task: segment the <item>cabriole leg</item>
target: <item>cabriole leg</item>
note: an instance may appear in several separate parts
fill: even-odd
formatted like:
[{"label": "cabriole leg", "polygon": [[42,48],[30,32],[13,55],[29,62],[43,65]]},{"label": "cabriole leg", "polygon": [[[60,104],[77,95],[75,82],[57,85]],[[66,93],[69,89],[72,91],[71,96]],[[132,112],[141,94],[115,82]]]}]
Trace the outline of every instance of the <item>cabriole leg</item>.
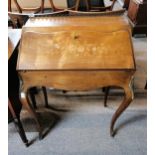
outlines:
[{"label": "cabriole leg", "polygon": [[133,99],[133,90],[131,84],[131,80],[130,83],[123,87],[125,94],[124,100],[123,101],[114,114],[111,121],[110,130],[110,135],[113,136],[115,135],[114,127],[115,123],[118,118],[129,105]]},{"label": "cabriole leg", "polygon": [[34,119],[36,122],[39,133],[39,139],[42,139],[42,129],[39,121],[37,115],[29,101],[27,92],[21,91],[20,96],[21,102],[23,105],[31,115]]}]

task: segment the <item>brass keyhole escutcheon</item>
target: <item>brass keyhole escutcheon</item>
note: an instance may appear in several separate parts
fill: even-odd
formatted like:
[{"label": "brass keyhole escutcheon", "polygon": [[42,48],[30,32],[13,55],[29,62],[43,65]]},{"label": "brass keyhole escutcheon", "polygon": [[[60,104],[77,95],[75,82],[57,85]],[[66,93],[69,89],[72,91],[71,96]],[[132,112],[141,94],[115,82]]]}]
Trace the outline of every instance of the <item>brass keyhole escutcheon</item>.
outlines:
[{"label": "brass keyhole escutcheon", "polygon": [[74,39],[78,39],[79,37],[80,36],[76,35],[75,34]]},{"label": "brass keyhole escutcheon", "polygon": [[71,34],[73,39],[78,39],[79,38],[79,34],[76,33],[78,32],[74,32]]}]

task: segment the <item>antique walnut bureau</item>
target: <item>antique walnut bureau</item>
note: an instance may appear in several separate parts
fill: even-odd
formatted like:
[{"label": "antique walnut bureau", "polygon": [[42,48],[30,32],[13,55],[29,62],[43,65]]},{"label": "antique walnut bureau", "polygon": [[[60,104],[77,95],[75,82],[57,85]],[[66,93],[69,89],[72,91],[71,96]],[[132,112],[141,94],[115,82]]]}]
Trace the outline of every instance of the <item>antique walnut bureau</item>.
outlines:
[{"label": "antique walnut bureau", "polygon": [[80,17],[81,16],[71,17],[43,17],[31,18],[23,28],[22,31],[22,36],[20,44],[20,50],[18,58],[17,68],[21,82],[20,98],[23,105],[33,117],[37,124],[41,139],[42,133],[42,129],[36,114],[29,102],[27,93],[29,88],[35,86],[43,86],[72,91],[85,91],[103,87],[116,86],[124,89],[125,95],[124,99],[112,117],[110,129],[110,134],[114,136],[114,125],[117,119],[120,115],[129,105],[133,98],[132,81],[135,70],[135,63],[131,38],[130,28],[125,18],[121,16],[111,16],[107,17],[101,16],[90,17],[86,16]]}]

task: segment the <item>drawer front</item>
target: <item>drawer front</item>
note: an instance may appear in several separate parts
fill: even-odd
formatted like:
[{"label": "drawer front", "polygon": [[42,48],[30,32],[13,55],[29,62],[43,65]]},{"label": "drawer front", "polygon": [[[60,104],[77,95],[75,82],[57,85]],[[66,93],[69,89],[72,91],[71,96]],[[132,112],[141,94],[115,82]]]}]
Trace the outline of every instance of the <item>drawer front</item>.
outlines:
[{"label": "drawer front", "polygon": [[19,72],[19,74],[23,82],[24,90],[28,89],[29,87],[38,86],[43,86],[50,87],[58,89],[67,90],[90,90],[100,88],[106,86],[120,86],[120,87],[128,83],[129,83],[130,80],[134,73],[134,71],[29,71],[25,72]]}]

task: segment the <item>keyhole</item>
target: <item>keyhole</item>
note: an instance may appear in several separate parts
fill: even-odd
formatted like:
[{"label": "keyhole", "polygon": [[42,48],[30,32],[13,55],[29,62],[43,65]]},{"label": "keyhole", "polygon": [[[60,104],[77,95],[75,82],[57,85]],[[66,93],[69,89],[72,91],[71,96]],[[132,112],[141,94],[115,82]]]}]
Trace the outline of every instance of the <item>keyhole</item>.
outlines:
[{"label": "keyhole", "polygon": [[78,39],[80,37],[76,35],[75,34],[74,39]]}]

